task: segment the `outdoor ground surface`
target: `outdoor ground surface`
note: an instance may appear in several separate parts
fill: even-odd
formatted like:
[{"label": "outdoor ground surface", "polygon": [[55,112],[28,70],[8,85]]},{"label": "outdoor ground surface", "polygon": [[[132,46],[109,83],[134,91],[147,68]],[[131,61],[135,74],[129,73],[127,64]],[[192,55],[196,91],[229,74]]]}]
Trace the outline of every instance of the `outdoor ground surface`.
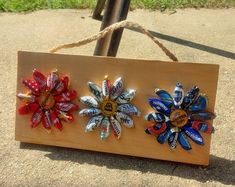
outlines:
[{"label": "outdoor ground surface", "polygon": [[[16,74],[17,50],[41,51],[45,52],[59,44],[76,41],[97,32],[100,27],[100,22],[92,19],[90,10],[77,11],[73,10],[40,11],[27,14],[12,14],[4,13],[0,14],[0,104],[0,173],[0,186],[111,186],[200,186],[204,185],[209,186],[235,185],[235,151],[234,147],[235,143],[234,135],[235,129],[234,101],[235,97],[235,9],[217,10],[202,10],[187,9],[178,11],[171,15],[165,13],[137,10],[129,13],[128,19],[140,23],[160,37],[162,42],[182,61],[220,64],[220,71],[216,107],[217,118],[214,122],[216,132],[212,139],[210,166],[206,168],[178,163],[122,156],[70,149],[19,143],[14,140],[14,130],[16,91]],[[117,57],[169,60],[151,40],[140,34],[129,30],[125,30]],[[92,55],[95,47],[95,42],[84,47],[61,51],[65,53]]]},{"label": "outdoor ground surface", "polygon": [[[0,0],[0,12],[19,12],[32,11],[44,9],[81,9],[90,8],[94,9],[97,3],[97,0],[65,0],[67,1],[61,0],[20,0]],[[231,7],[229,8],[235,7],[235,0],[173,0],[175,1],[169,0],[131,0],[130,9],[145,8],[143,9],[159,10],[163,11],[169,9],[167,10],[172,10],[178,8],[226,8]]]}]

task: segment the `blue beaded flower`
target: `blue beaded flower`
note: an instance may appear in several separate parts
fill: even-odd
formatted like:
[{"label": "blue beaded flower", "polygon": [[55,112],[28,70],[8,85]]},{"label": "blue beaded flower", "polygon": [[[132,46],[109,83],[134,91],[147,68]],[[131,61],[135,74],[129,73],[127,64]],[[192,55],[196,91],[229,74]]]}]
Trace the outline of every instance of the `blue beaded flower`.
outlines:
[{"label": "blue beaded flower", "polygon": [[188,150],[192,149],[187,137],[188,137],[196,143],[200,145],[204,145],[203,138],[199,132],[212,133],[214,130],[211,124],[208,123],[207,120],[211,120],[215,118],[215,114],[207,111],[205,111],[208,104],[208,100],[205,94],[199,93],[199,89],[196,85],[188,91],[185,96],[184,93],[183,86],[179,83],[177,83],[172,97],[168,92],[164,90],[159,89],[155,89],[155,92],[158,98],[149,98],[148,101],[151,107],[157,111],[149,114],[145,116],[146,120],[151,122],[152,126],[148,127],[145,131],[147,134],[156,135],[157,140],[160,144],[164,144],[167,140],[171,149],[175,149],[178,141],[183,149]]}]

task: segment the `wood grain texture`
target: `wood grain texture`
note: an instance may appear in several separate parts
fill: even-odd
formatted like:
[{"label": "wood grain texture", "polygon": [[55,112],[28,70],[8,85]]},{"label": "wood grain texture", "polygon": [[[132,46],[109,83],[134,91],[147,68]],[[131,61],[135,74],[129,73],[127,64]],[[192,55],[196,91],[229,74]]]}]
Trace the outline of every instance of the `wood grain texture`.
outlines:
[{"label": "wood grain texture", "polygon": [[[147,126],[147,122],[142,117],[152,110],[147,101],[148,98],[154,96],[154,90],[156,87],[164,89],[170,92],[174,89],[176,82],[181,82],[184,86],[185,90],[189,89],[195,84],[201,88],[201,92],[207,93],[209,100],[208,111],[214,111],[219,67],[218,65],[187,63],[182,63],[166,62],[150,60],[123,59],[107,57],[94,57],[70,55],[24,52],[18,52],[18,59],[17,93],[26,91],[24,87],[21,83],[22,79],[28,78],[32,78],[32,70],[36,68],[45,74],[49,74],[52,69],[58,69],[60,74],[66,74],[70,77],[71,83],[71,87],[78,92],[79,97],[90,94],[87,88],[87,82],[92,81],[101,85],[104,75],[108,74],[111,81],[121,76],[124,81],[125,88],[131,88],[137,90],[136,96],[131,103],[135,105],[143,112],[141,117],[134,117],[135,128],[129,130],[122,125],[122,134],[121,139],[117,140],[112,133],[106,141],[101,141],[99,137],[99,130],[89,133],[85,133],[84,131],[88,118],[84,117],[78,117],[77,112],[75,115],[75,122],[70,124],[63,123],[65,128],[61,132],[54,128],[49,135],[40,124],[36,129],[31,129],[29,123],[31,115],[21,116],[16,111],[15,139],[19,141],[40,144],[59,146],[119,154],[166,160],[203,165],[209,165],[209,156],[211,135],[202,133],[205,142],[204,146],[197,145],[190,140],[192,146],[192,150],[187,152],[178,145],[175,151],[169,149],[168,144],[160,145],[156,140],[154,136],[147,135],[144,131]],[[21,102],[17,100],[17,108],[20,106]],[[79,103],[81,109],[86,107]]]}]

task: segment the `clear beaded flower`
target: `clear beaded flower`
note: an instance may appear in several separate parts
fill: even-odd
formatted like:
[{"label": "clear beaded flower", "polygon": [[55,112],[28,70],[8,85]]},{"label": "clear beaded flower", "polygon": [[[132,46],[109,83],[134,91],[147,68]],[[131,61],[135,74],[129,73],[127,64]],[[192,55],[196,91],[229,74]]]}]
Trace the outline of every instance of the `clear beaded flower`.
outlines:
[{"label": "clear beaded flower", "polygon": [[53,126],[58,129],[62,131],[63,126],[61,122],[62,121],[68,122],[73,121],[73,116],[69,113],[78,110],[78,105],[71,102],[78,96],[75,90],[69,90],[68,86],[69,84],[69,78],[66,76],[59,77],[58,71],[52,71],[50,75],[46,76],[39,71],[35,69],[33,71],[33,80],[23,80],[22,82],[29,91],[30,92],[24,93],[20,93],[16,96],[25,104],[18,108],[19,114],[24,115],[31,113],[33,113],[31,120],[31,127],[33,128],[38,126],[42,122],[44,129],[50,130]]},{"label": "clear beaded flower", "polygon": [[150,121],[151,126],[150,126],[144,131],[148,134],[155,135],[157,140],[160,144],[164,144],[167,140],[171,149],[175,149],[178,141],[183,149],[188,150],[192,149],[187,137],[188,137],[197,144],[204,145],[203,138],[199,132],[200,131],[206,133],[212,133],[214,130],[211,124],[208,123],[207,120],[211,120],[215,118],[215,116],[212,112],[205,111],[208,104],[208,100],[205,94],[199,93],[199,88],[195,86],[187,92],[188,93],[184,96],[183,86],[179,82],[174,89],[173,98],[166,90],[156,89],[155,92],[158,98],[149,98],[148,101],[151,107],[157,111],[149,114],[145,116],[145,120]]},{"label": "clear beaded flower", "polygon": [[112,128],[114,135],[118,138],[120,138],[122,129],[120,124],[123,124],[125,127],[130,128],[134,126],[133,120],[130,116],[134,115],[139,116],[140,112],[136,107],[129,103],[133,99],[135,95],[135,90],[131,89],[124,91],[122,77],[119,78],[111,85],[110,81],[106,75],[102,83],[102,88],[92,82],[88,82],[88,87],[93,96],[84,96],[79,99],[84,104],[89,107],[80,111],[79,115],[83,116],[87,116],[92,117],[87,124],[85,131],[88,132],[92,131],[99,126],[101,130],[100,133],[100,138],[104,141],[109,135]]}]

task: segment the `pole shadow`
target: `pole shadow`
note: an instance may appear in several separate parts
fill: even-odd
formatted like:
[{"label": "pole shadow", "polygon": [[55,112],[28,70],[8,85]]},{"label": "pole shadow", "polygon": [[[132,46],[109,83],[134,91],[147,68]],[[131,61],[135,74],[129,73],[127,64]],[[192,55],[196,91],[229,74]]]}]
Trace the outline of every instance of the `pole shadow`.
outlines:
[{"label": "pole shadow", "polygon": [[[213,47],[198,43],[183,39],[168,35],[153,31],[149,30],[148,30],[154,37],[171,42],[182,45],[196,49],[221,56],[235,60],[235,53],[221,49]],[[137,30],[135,30],[137,29],[128,28],[128,29],[137,32],[141,32]]]},{"label": "pole shadow", "polygon": [[25,143],[20,143],[20,149],[29,149],[50,152],[45,154],[45,156],[52,160],[70,161],[75,163],[84,164],[84,163],[103,167],[104,166],[111,169],[130,170],[135,170],[144,173],[150,172],[162,175],[175,176],[182,178],[196,180],[204,183],[208,181],[216,181],[228,185],[235,185],[235,179],[234,175],[235,171],[235,160],[230,160],[213,155],[210,155],[210,165],[207,167],[198,166],[173,162],[141,158],[137,157],[117,155],[105,153],[96,152],[66,148],[61,148],[50,146],[40,145]]}]

